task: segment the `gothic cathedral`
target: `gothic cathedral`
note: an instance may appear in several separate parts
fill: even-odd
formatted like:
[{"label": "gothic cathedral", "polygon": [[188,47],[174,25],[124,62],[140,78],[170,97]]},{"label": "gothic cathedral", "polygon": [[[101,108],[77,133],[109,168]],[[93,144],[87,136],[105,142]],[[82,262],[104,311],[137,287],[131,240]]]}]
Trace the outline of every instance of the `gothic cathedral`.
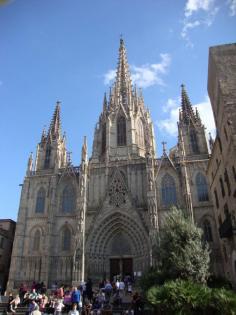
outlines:
[{"label": "gothic cathedral", "polygon": [[81,164],[77,167],[73,165],[66,149],[65,138],[61,133],[60,106],[58,102],[47,134],[44,130],[37,148],[35,161],[30,156],[21,196],[8,285],[8,289],[18,286],[21,282],[44,281],[48,287],[54,282],[66,284],[76,283],[90,277],[94,279],[111,278],[115,275],[140,275],[155,263],[152,252],[156,231],[162,228],[165,216],[173,205],[186,210],[191,218],[203,229],[205,238],[211,246],[212,271],[218,275],[221,271],[221,258],[211,196],[206,173],[209,156],[204,127],[198,112],[193,109],[185,88],[181,86],[181,109],[179,115],[177,145],[167,153],[164,142],[162,157],[155,157],[155,137],[150,113],[145,106],[142,94],[132,85],[124,42],[121,38],[116,78],[108,98],[104,96],[103,109],[95,129],[93,144],[92,155],[88,161],[86,138],[82,147]]}]

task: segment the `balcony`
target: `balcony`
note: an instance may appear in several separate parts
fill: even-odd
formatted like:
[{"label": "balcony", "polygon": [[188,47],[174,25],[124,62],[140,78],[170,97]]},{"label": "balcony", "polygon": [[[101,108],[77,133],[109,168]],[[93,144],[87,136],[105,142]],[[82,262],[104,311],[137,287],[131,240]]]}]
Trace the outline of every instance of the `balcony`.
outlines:
[{"label": "balcony", "polygon": [[232,236],[234,235],[232,234],[236,234],[236,227],[232,220],[231,216],[229,215],[223,222],[220,226],[219,229],[219,233],[221,238],[228,238]]}]

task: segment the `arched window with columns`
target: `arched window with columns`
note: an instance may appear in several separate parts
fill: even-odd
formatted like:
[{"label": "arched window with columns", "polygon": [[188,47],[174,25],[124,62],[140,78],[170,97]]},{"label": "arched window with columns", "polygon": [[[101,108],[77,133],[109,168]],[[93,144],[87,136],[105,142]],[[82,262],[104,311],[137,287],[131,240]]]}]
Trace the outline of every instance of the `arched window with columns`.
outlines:
[{"label": "arched window with columns", "polygon": [[41,238],[41,234],[39,229],[37,229],[34,233],[33,237],[32,250],[35,251],[39,251],[40,249]]},{"label": "arched window with columns", "polygon": [[119,118],[118,116],[117,123],[117,146],[125,146],[127,141],[126,140],[126,120],[124,116],[120,116]]},{"label": "arched window with columns", "polygon": [[199,202],[208,201],[209,199],[208,195],[208,191],[207,182],[205,176],[200,173],[198,173],[196,177],[196,181],[197,191],[198,200]]},{"label": "arched window with columns", "polygon": [[161,191],[162,201],[162,205],[167,206],[175,205],[177,204],[177,200],[176,187],[174,179],[171,175],[167,174],[163,176],[161,183]]},{"label": "arched window with columns", "polygon": [[205,241],[210,242],[212,242],[213,241],[212,232],[210,221],[206,219],[205,221],[204,219],[203,226],[204,237]]},{"label": "arched window with columns", "polygon": [[43,213],[45,209],[45,198],[46,196],[45,189],[41,187],[38,192],[37,194],[36,203],[35,212],[38,213]]},{"label": "arched window with columns", "polygon": [[62,193],[62,212],[66,213],[70,213],[74,211],[75,209],[75,192],[72,185],[69,185],[65,187]]},{"label": "arched window with columns", "polygon": [[64,251],[69,251],[71,248],[71,232],[69,228],[70,227],[65,226],[65,228],[64,226],[62,230],[61,243],[61,249]]},{"label": "arched window with columns", "polygon": [[190,140],[191,148],[193,152],[193,153],[198,154],[199,152],[199,148],[198,144],[197,135],[195,130],[191,129],[190,132]]}]

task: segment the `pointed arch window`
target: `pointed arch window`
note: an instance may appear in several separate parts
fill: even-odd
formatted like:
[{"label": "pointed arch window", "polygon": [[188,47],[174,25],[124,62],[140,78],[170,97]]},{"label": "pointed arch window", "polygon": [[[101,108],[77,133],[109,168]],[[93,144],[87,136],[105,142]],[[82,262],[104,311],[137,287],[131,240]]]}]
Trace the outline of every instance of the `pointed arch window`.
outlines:
[{"label": "pointed arch window", "polygon": [[61,248],[63,251],[67,251],[71,249],[71,232],[69,228],[68,227],[64,227],[62,231],[62,244]]},{"label": "pointed arch window", "polygon": [[44,213],[45,205],[45,200],[46,194],[44,188],[40,188],[37,194],[36,204],[35,211],[37,213]]},{"label": "pointed arch window", "polygon": [[137,125],[137,142],[140,147],[144,147],[144,134],[143,121],[142,123],[141,119],[139,119]]},{"label": "pointed arch window", "polygon": [[175,182],[173,178],[173,177],[168,174],[166,174],[162,179],[161,186],[162,204],[165,206],[177,205],[177,199]]},{"label": "pointed arch window", "polygon": [[200,173],[198,173],[196,177],[196,181],[197,191],[198,201],[202,202],[203,201],[207,201],[209,200],[208,193],[208,189],[206,180],[205,176],[204,176]]},{"label": "pointed arch window", "polygon": [[45,154],[45,159],[44,168],[46,169],[50,167],[50,160],[51,154],[51,150],[50,146],[47,146]]},{"label": "pointed arch window", "polygon": [[210,242],[214,241],[213,240],[212,233],[211,225],[209,221],[207,220],[205,220],[203,224],[203,228],[204,236],[205,241]]},{"label": "pointed arch window", "polygon": [[75,195],[73,187],[70,185],[69,185],[65,187],[62,193],[62,212],[66,213],[70,213],[74,211],[75,207]]},{"label": "pointed arch window", "polygon": [[120,116],[117,120],[117,146],[125,146],[126,144],[126,120],[124,116]]},{"label": "pointed arch window", "polygon": [[33,251],[37,251],[40,250],[40,242],[41,234],[39,230],[36,230],[33,237],[33,248],[32,246]]},{"label": "pointed arch window", "polygon": [[104,154],[106,150],[106,124],[105,122],[102,126],[102,149],[101,147],[102,154]]},{"label": "pointed arch window", "polygon": [[190,130],[190,142],[193,153],[197,153],[195,154],[199,153],[199,149],[198,145],[197,136],[195,130],[191,129],[193,130]]}]

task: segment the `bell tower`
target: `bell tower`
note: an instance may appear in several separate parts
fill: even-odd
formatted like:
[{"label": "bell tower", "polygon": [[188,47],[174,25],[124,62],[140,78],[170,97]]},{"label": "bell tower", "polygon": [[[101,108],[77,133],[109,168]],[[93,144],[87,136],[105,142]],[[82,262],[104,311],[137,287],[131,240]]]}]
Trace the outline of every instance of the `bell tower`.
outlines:
[{"label": "bell tower", "polygon": [[40,143],[38,144],[36,154],[35,171],[44,170],[56,170],[66,166],[66,161],[67,159],[66,154],[66,150],[65,135],[61,136],[61,131],[60,108],[60,103],[59,100],[56,104],[55,110],[53,115],[49,129],[47,135],[45,129],[43,130]]},{"label": "bell tower", "polygon": [[181,133],[182,140],[185,147],[185,153],[188,157],[192,156],[208,154],[208,150],[206,138],[205,133],[205,128],[201,121],[197,108],[194,112],[194,110],[188,96],[185,86],[182,83],[181,88],[181,109],[179,115],[178,129],[179,137]]},{"label": "bell tower", "polygon": [[136,86],[132,87],[131,77],[127,60],[126,48],[125,47],[124,41],[121,37],[120,42],[118,62],[115,81],[110,90],[108,100],[105,93],[103,104],[103,110],[99,118],[99,121],[95,128],[93,147],[92,160],[97,161],[113,160],[117,158],[122,159],[142,157],[145,157],[147,148],[151,147],[151,152],[155,155],[154,133],[149,111],[145,107],[141,90],[137,91]]}]

